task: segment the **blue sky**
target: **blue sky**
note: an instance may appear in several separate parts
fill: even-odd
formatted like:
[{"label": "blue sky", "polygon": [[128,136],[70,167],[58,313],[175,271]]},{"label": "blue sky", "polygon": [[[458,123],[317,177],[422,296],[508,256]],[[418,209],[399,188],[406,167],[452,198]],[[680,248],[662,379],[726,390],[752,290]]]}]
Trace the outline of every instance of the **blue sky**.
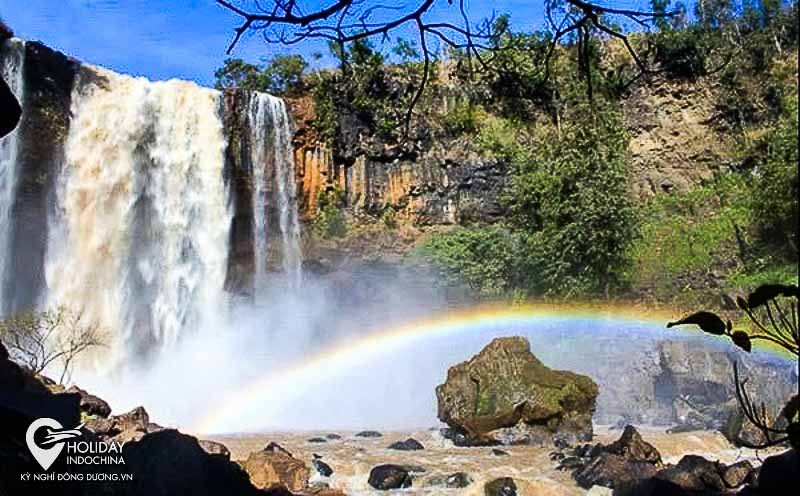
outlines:
[{"label": "blue sky", "polygon": [[[19,37],[42,42],[79,59],[125,73],[144,76],[156,80],[175,78],[192,80],[205,85],[213,84],[213,73],[226,57],[225,52],[238,21],[237,17],[211,0],[0,0],[0,15]],[[473,21],[491,15],[493,10],[510,13],[515,27],[529,27],[541,23],[543,0],[508,0],[500,2],[488,0],[471,0],[469,12]],[[321,44],[306,44],[289,48],[266,44],[259,36],[248,36],[236,46],[233,56],[256,62],[275,53],[298,53],[328,52]],[[438,0],[436,10],[431,13],[431,19],[456,20],[458,10],[443,0]],[[614,0],[615,5],[641,5],[641,0]],[[311,0],[306,5],[329,2]]]}]

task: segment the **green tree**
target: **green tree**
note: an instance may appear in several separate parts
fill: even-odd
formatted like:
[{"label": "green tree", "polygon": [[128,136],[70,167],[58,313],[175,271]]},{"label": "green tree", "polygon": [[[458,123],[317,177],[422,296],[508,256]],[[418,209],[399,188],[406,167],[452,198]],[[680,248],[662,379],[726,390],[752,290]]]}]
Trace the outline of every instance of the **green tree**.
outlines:
[{"label": "green tree", "polygon": [[[550,126],[538,135],[528,149],[530,155],[516,161],[507,198],[511,220],[526,236],[526,245],[529,255],[526,264],[538,291],[566,295],[573,295],[603,292],[607,293],[620,283],[618,276],[627,262],[626,253],[635,233],[635,216],[628,189],[627,137],[620,118],[615,112],[607,111],[595,119],[571,120],[560,127]],[[590,116],[589,109],[585,108],[585,116]]]},{"label": "green tree", "polygon": [[223,67],[215,71],[215,88],[220,89],[235,88],[256,91],[267,91],[268,87],[268,83],[263,73],[262,68],[257,65],[251,64],[241,59],[235,58],[229,58],[224,61]]},{"label": "green tree", "polygon": [[278,95],[282,95],[298,91],[303,89],[303,77],[308,64],[301,55],[275,55],[268,63],[263,71],[263,76],[267,82],[267,90],[271,93]]},{"label": "green tree", "polygon": [[800,192],[798,185],[798,122],[797,101],[796,96],[785,115],[776,127],[769,130],[767,134],[756,146],[767,148],[755,173],[756,179],[753,191],[755,209],[762,233],[766,240],[783,247],[783,253],[788,259],[796,260],[798,256],[797,230],[799,215],[798,196]]}]

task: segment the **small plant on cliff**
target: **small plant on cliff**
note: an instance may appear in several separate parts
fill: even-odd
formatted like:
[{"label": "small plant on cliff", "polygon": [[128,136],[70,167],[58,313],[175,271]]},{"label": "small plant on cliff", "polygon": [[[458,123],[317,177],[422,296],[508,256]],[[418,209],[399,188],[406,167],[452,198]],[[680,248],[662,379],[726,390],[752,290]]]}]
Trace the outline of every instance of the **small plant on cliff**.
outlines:
[{"label": "small plant on cliff", "polygon": [[0,338],[6,346],[11,358],[19,364],[27,368],[34,374],[39,374],[49,367],[60,367],[61,372],[59,382],[63,382],[69,377],[74,360],[85,351],[101,344],[98,325],[86,322],[81,313],[73,312],[64,307],[59,307],[41,312],[30,311],[11,316],[0,322]]},{"label": "small plant on cliff", "polygon": [[326,191],[321,193],[318,199],[318,210],[313,222],[312,227],[313,232],[318,236],[324,238],[337,238],[345,236],[347,229],[346,221],[342,207],[344,204],[344,192],[337,188],[332,190]]},{"label": "small plant on cliff", "polygon": [[[766,284],[759,287],[746,298],[739,297],[736,302],[738,306],[747,316],[752,327],[749,331],[735,328],[730,320],[724,321],[719,315],[706,311],[699,311],[677,321],[668,323],[667,328],[682,325],[696,325],[706,333],[729,338],[738,347],[749,353],[754,341],[765,341],[786,351],[800,363],[800,337],[798,333],[800,312],[800,298],[797,285]],[[780,412],[780,416],[785,420],[785,427],[778,422],[770,422],[766,406],[755,402],[746,388],[747,379],[740,379],[738,366],[734,364],[734,382],[739,405],[746,419],[762,432],[765,441],[755,444],[739,439],[739,444],[756,449],[761,449],[787,442],[795,449],[800,449],[800,393],[789,399]]]}]

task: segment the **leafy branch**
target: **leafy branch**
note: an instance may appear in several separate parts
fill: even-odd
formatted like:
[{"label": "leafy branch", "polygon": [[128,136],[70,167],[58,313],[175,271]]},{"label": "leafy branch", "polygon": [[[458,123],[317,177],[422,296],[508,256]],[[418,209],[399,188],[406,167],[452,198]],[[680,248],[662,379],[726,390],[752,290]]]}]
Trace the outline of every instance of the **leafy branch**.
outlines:
[{"label": "leafy branch", "polygon": [[[748,317],[753,326],[754,331],[734,330],[730,320],[725,321],[715,313],[704,311],[696,312],[680,320],[668,323],[667,327],[691,324],[696,325],[706,333],[730,338],[735,345],[747,352],[751,352],[753,341],[765,341],[777,346],[791,354],[800,364],[800,338],[798,334],[800,311],[800,299],[797,285],[766,284],[759,287],[745,298],[737,297],[737,305]],[[757,404],[746,389],[747,379],[740,379],[738,365],[734,363],[734,381],[738,403],[746,419],[762,433],[765,441],[761,443],[750,443],[740,439],[736,440],[744,446],[756,449],[761,449],[781,444],[787,441],[797,450],[800,445],[800,421],[797,417],[800,410],[800,391],[788,401],[779,414],[787,420],[788,426],[784,428],[770,421],[764,402]]]}]

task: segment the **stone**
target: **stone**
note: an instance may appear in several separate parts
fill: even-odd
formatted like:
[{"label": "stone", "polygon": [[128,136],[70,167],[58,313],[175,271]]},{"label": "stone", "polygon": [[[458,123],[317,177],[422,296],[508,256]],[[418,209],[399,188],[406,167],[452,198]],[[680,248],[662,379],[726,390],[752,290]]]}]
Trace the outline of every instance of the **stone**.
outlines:
[{"label": "stone", "polygon": [[409,438],[403,441],[398,441],[393,443],[388,446],[388,449],[406,451],[424,450],[424,446],[418,441],[412,438]]},{"label": "stone", "polygon": [[578,457],[570,456],[572,457],[565,457],[561,459],[557,468],[559,470],[573,470],[579,468],[581,468],[586,465],[586,461]]},{"label": "stone", "polygon": [[658,472],[656,476],[657,479],[668,481],[688,491],[705,492],[723,492],[727,487],[720,474],[723,468],[719,463],[710,461],[698,455],[684,455],[677,465],[668,467]]},{"label": "stone", "polygon": [[605,451],[614,454],[619,455],[628,460],[648,462],[657,465],[661,465],[661,456],[657,449],[652,445],[643,440],[639,432],[632,426],[628,424],[625,428],[620,438],[616,441],[602,448]]},{"label": "stone", "polygon": [[753,469],[752,464],[746,460],[742,460],[742,461],[729,465],[722,470],[722,478],[726,486],[730,488],[738,488],[747,482]]},{"label": "stone", "polygon": [[120,432],[123,432],[129,430],[140,430],[146,433],[150,423],[147,411],[141,406],[139,406],[126,413],[116,416],[109,417],[114,421],[116,429]]},{"label": "stone", "polygon": [[499,449],[494,448],[494,449],[491,450],[492,455],[499,456],[509,456],[510,454],[509,452]]},{"label": "stone", "polygon": [[633,485],[640,481],[656,476],[657,468],[653,463],[641,461],[627,460],[623,456],[606,452],[602,452],[583,467],[578,469],[573,475],[576,481],[581,487],[588,489],[596,485],[607,487],[615,489]]},{"label": "stone", "polygon": [[485,484],[484,489],[484,496],[517,496],[517,486],[513,479],[508,477],[495,479]]},{"label": "stone", "polygon": [[[503,439],[506,444],[514,444],[513,438],[503,438],[504,432],[498,437],[492,437],[492,431],[514,428],[525,434],[525,428],[531,428],[531,432],[546,432],[551,443],[554,434],[568,434],[577,439],[588,440],[592,434],[592,416],[598,391],[597,385],[587,376],[549,369],[531,353],[528,341],[521,337],[495,339],[474,357],[449,369],[445,383],[437,386],[438,417],[451,428],[462,433],[472,442],[478,443]],[[527,442],[540,441],[532,437]]]},{"label": "stone", "polygon": [[312,462],[312,464],[315,469],[321,476],[326,477],[330,477],[333,473],[333,469],[326,463],[319,459],[315,458]]},{"label": "stone", "polygon": [[315,437],[308,439],[308,442],[311,443],[326,443],[328,440],[326,438],[318,437]]},{"label": "stone", "polygon": [[369,438],[376,438],[384,436],[379,432],[378,431],[366,430],[367,431],[362,431],[355,434],[356,437]]},{"label": "stone", "polygon": [[342,438],[342,436],[338,434],[332,433],[326,434],[326,439],[331,440],[338,440]]},{"label": "stone", "polygon": [[219,456],[225,459],[230,460],[230,452],[228,448],[223,444],[218,442],[207,440],[199,440],[198,442],[201,448],[207,453],[215,456]]},{"label": "stone", "polygon": [[307,486],[310,475],[310,470],[303,462],[282,452],[270,452],[262,450],[251,454],[243,464],[245,471],[249,474],[252,484],[259,489],[266,489],[277,486],[283,486],[294,492],[301,491]]},{"label": "stone", "polygon": [[80,397],[80,409],[83,414],[96,417],[107,418],[111,412],[111,408],[107,402],[96,396],[92,395],[76,386],[72,386],[65,391],[68,393],[78,394]]},{"label": "stone", "polygon": [[273,442],[269,442],[262,450],[271,453],[282,453],[291,457],[294,456],[290,452],[277,443]]},{"label": "stone", "polygon": [[464,488],[468,486],[472,483],[472,479],[467,473],[463,472],[458,472],[448,475],[445,481],[444,486],[448,488]]},{"label": "stone", "polygon": [[410,487],[412,483],[412,479],[407,470],[402,466],[390,464],[385,464],[374,467],[370,472],[368,480],[368,484],[372,487],[379,490],[385,490],[405,488]]}]

